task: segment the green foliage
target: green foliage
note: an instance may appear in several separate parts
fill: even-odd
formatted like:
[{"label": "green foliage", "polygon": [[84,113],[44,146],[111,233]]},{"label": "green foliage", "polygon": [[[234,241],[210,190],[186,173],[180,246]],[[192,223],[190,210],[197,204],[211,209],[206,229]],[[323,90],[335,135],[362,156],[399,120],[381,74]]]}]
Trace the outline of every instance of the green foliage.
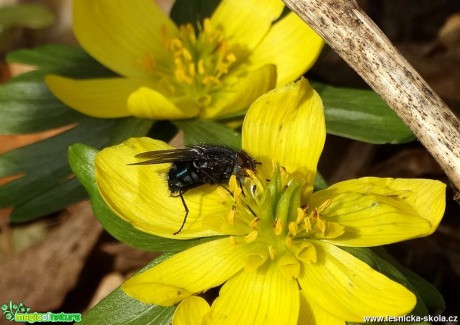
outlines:
[{"label": "green foliage", "polygon": [[201,22],[205,17],[210,17],[213,12],[221,0],[176,0],[172,8],[171,13],[171,19],[178,25],[190,23],[194,25],[196,31],[198,27],[197,22]]},{"label": "green foliage", "polygon": [[42,69],[18,77],[0,86],[0,134],[21,134],[44,131],[67,126],[67,130],[47,139],[0,155],[0,177],[11,176],[21,176],[21,177],[0,187],[0,208],[14,207],[10,221],[15,222],[24,222],[62,209],[72,203],[80,201],[86,197],[84,189],[72,175],[67,162],[67,147],[77,142],[81,142],[99,148],[120,142],[132,136],[141,136],[146,134],[153,122],[134,118],[116,119],[96,119],[85,116],[67,107],[50,93],[43,81],[43,76],[51,72],[76,77],[96,77],[104,75],[108,76],[113,74],[96,62],[80,49],[66,46],[46,46],[31,50],[22,50],[8,56],[9,62],[19,62],[37,66]]},{"label": "green foliage", "polygon": [[314,82],[310,82],[322,99],[325,110],[327,132],[331,134],[375,144],[394,143],[403,143],[416,139],[410,130],[378,95],[372,91],[346,88],[338,88]]},{"label": "green foliage", "polygon": [[0,121],[1,119],[0,130],[0,134],[24,134],[44,131],[82,121],[86,118],[77,112],[69,108],[57,100],[48,90],[45,84],[40,81],[19,81],[17,82],[10,82],[0,86]]},{"label": "green foliage", "polygon": [[230,146],[236,149],[241,149],[241,134],[226,126],[214,121],[198,119],[191,119],[193,120],[178,121],[174,121],[175,125],[184,132],[185,144],[190,145],[201,143],[205,143]]},{"label": "green foliage", "polygon": [[[80,324],[84,325],[101,324],[108,324],[112,325],[119,324],[127,325],[148,324],[170,324],[176,306],[166,307],[155,305],[146,305],[128,296],[119,288],[118,288],[110,294],[84,315]],[[144,271],[160,263],[172,255],[164,254],[153,261],[145,268],[138,273]]]},{"label": "green foliage", "polygon": [[46,45],[32,49],[24,49],[13,52],[7,55],[7,63],[20,63],[25,64],[39,68],[39,69],[19,75],[12,79],[13,82],[22,81],[32,81],[41,82],[45,75],[54,73],[63,76],[75,78],[106,77],[112,77],[117,76],[116,74],[97,62],[82,49],[78,47],[59,45]]},{"label": "green foliage", "polygon": [[3,30],[14,27],[25,27],[37,29],[46,27],[50,25],[54,21],[54,17],[51,12],[42,6],[38,5],[30,4],[21,4],[19,5],[10,6],[8,7],[4,7],[0,9],[0,24],[1,30]]},{"label": "green foliage", "polygon": [[2,50],[10,44],[12,37],[11,30],[15,28],[22,28],[39,29],[44,28],[50,25],[54,22],[54,17],[52,13],[41,5],[31,4],[15,4],[17,5],[4,7],[0,8],[0,50]]}]

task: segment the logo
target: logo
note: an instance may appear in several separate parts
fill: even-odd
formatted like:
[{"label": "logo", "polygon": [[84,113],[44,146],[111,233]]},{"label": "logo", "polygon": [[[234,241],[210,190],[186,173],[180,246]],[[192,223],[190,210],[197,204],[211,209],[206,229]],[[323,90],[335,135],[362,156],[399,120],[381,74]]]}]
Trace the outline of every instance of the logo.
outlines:
[{"label": "logo", "polygon": [[18,304],[13,303],[11,299],[8,304],[2,304],[1,309],[3,314],[8,321],[17,322],[25,322],[29,323],[42,322],[81,322],[81,313],[59,313],[45,312],[47,313],[30,312],[31,308],[28,307],[21,302]]}]

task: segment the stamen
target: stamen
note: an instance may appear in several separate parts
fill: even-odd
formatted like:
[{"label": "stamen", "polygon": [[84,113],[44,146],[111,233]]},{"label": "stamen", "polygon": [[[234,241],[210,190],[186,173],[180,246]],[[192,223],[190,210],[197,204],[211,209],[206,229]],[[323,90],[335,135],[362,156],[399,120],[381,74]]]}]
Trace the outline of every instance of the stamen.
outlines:
[{"label": "stamen", "polygon": [[269,245],[268,248],[269,253],[271,260],[274,260],[276,256],[276,252],[274,247],[271,245]]},{"label": "stamen", "polygon": [[248,226],[254,229],[258,226],[260,219],[261,218],[255,217],[257,218],[253,218],[249,224]]},{"label": "stamen", "polygon": [[282,233],[283,227],[282,223],[278,218],[275,222],[274,229],[274,233],[278,236]]},{"label": "stamen", "polygon": [[235,192],[236,189],[239,188],[237,180],[235,175],[232,175],[230,178],[229,183],[229,187],[231,192]]},{"label": "stamen", "polygon": [[227,219],[230,225],[234,225],[235,218],[236,212],[236,207],[234,206],[232,206],[232,208],[229,212],[228,217],[227,215]]},{"label": "stamen", "polygon": [[316,227],[324,236],[324,234],[326,227],[325,223],[322,219],[318,217],[317,221],[316,222]]},{"label": "stamen", "polygon": [[255,230],[251,232],[245,236],[245,242],[248,243],[254,242],[257,238],[258,234],[258,232],[259,231]]},{"label": "stamen", "polygon": [[166,31],[163,32],[165,40],[165,45],[172,58],[171,66],[163,69],[166,71],[155,70],[163,79],[167,79],[169,83],[175,84],[174,89],[182,95],[187,96],[191,96],[195,99],[198,106],[203,107],[211,105],[213,101],[212,94],[225,84],[228,84],[228,80],[223,78],[230,73],[231,67],[238,59],[231,45],[227,40],[221,28],[213,26],[210,19],[205,19],[196,34],[193,24],[188,24],[180,26],[179,35],[174,38],[168,38]]},{"label": "stamen", "polygon": [[296,223],[294,222],[290,222],[288,226],[289,232],[291,234],[294,236],[296,236],[298,232],[298,227]]},{"label": "stamen", "polygon": [[302,220],[304,220],[305,230],[306,232],[310,232],[312,228],[312,227],[311,223],[310,218],[307,217]]},{"label": "stamen", "polygon": [[303,209],[299,208],[297,208],[297,214],[296,223],[299,224],[306,216],[305,211]]},{"label": "stamen", "polygon": [[329,199],[325,201],[317,208],[318,213],[320,213],[324,211],[326,209],[331,205],[332,199]]}]

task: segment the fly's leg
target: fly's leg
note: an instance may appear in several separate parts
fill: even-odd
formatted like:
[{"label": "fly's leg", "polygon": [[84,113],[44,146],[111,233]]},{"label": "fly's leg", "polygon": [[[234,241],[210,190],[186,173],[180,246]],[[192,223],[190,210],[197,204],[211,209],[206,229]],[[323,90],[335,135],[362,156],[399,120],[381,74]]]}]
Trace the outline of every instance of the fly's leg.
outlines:
[{"label": "fly's leg", "polygon": [[246,196],[244,192],[243,185],[241,179],[241,177],[238,177],[237,180],[240,187],[242,191],[242,195],[245,196]]},{"label": "fly's leg", "polygon": [[179,195],[181,199],[185,212],[185,214],[182,225],[181,226],[178,231],[177,231],[173,234],[176,235],[181,232],[186,222],[187,217],[189,212],[189,210],[186,204],[185,200],[183,196],[183,191],[179,191]]},{"label": "fly's leg", "polygon": [[221,184],[219,184],[219,186],[227,191],[230,195],[231,196],[233,196],[233,193],[229,190],[231,189],[229,189],[225,186]]}]

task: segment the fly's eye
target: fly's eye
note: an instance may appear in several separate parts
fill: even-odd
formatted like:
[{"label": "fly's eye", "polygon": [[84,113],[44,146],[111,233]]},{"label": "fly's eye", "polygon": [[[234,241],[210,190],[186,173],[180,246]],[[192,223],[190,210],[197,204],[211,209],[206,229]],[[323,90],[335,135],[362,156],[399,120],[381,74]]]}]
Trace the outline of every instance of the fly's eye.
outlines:
[{"label": "fly's eye", "polygon": [[253,158],[249,156],[246,152],[242,151],[240,152],[238,152],[237,155],[236,160],[239,167],[240,165],[240,168],[245,169],[255,170],[255,162]]},{"label": "fly's eye", "polygon": [[206,168],[208,167],[208,163],[204,161],[202,162],[198,161],[194,161],[193,164],[194,167],[202,169],[202,168]]}]

